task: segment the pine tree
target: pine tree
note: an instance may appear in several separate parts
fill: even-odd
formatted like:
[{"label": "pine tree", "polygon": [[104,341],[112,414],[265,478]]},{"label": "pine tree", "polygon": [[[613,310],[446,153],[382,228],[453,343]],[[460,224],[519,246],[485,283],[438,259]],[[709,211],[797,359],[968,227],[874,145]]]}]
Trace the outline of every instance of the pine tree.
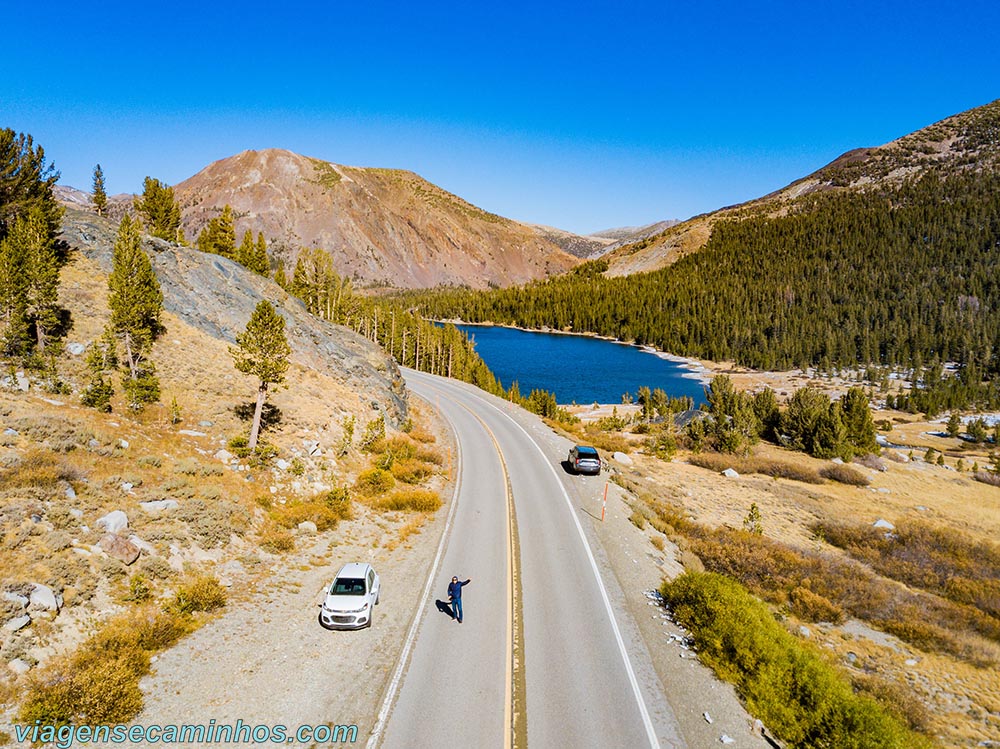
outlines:
[{"label": "pine tree", "polygon": [[270,263],[267,252],[267,247],[263,233],[258,233],[253,255],[251,262],[248,266],[251,270],[266,277],[270,274]]},{"label": "pine tree", "polygon": [[104,216],[108,203],[105,187],[103,171],[100,164],[97,164],[94,169],[93,175],[92,198],[92,202],[99,216]]},{"label": "pine tree", "polygon": [[255,245],[251,231],[247,230],[244,234],[241,244],[237,249],[235,259],[246,268],[250,268],[255,250]]},{"label": "pine tree", "polygon": [[876,429],[869,405],[869,399],[862,388],[852,387],[841,399],[844,426],[846,431],[846,440],[856,454],[877,454],[879,449],[876,437]]},{"label": "pine tree", "polygon": [[31,135],[17,134],[12,129],[2,128],[0,132],[0,241],[5,238],[15,220],[26,215],[33,209],[40,210],[47,228],[47,234],[51,239],[57,235],[64,210],[54,197],[53,188],[60,175],[52,165],[46,165],[44,151],[41,146],[35,147]]},{"label": "pine tree", "polygon": [[289,283],[286,275],[283,261],[279,260],[274,275],[273,279],[277,285],[283,289],[288,290]]},{"label": "pine tree", "polygon": [[285,321],[268,301],[263,300],[256,307],[243,334],[236,336],[237,347],[230,347],[229,351],[234,361],[234,365],[238,371],[255,377],[259,380],[256,405],[248,445],[249,450],[256,450],[260,429],[261,417],[269,386],[282,383],[289,365],[290,346],[285,335]]},{"label": "pine tree", "polygon": [[198,249],[203,252],[217,254],[230,259],[239,260],[236,245],[234,220],[231,205],[224,205],[221,215],[211,219],[199,235],[197,242]]},{"label": "pine tree", "polygon": [[151,235],[172,242],[177,242],[181,218],[180,209],[174,198],[173,188],[166,185],[158,180],[147,176],[144,181],[144,191],[141,200],[136,199],[134,203],[136,210],[144,217],[147,230]]},{"label": "pine tree", "polygon": [[129,368],[122,384],[131,408],[139,410],[147,403],[156,401],[159,397],[159,387],[152,362],[147,359],[153,343],[163,329],[160,320],[163,296],[149,259],[140,246],[139,226],[126,214],[122,219],[114,247],[112,270],[109,280],[111,318],[108,324],[110,332],[122,346],[123,363]]},{"label": "pine tree", "polygon": [[[4,352],[9,355],[27,357],[32,350],[40,357],[53,352],[46,350],[60,321],[61,310],[58,304],[58,290],[60,263],[54,243],[48,233],[44,213],[36,206],[14,221],[7,236],[0,243],[0,319]],[[33,331],[34,341],[30,340]]]},{"label": "pine tree", "polygon": [[105,379],[105,373],[118,369],[117,341],[110,327],[105,330],[101,338],[92,345],[88,354],[87,363],[91,373],[91,381],[81,395],[81,401],[84,405],[107,413],[112,410],[111,400],[114,394],[114,387],[110,378]]}]

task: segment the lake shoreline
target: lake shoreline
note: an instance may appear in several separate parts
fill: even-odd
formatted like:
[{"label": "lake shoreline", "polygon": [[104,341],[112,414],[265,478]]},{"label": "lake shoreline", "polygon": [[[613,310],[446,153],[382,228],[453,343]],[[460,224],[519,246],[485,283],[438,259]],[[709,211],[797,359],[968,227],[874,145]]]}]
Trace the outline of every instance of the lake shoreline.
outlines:
[{"label": "lake shoreline", "polygon": [[436,323],[468,327],[478,327],[501,328],[530,333],[540,333],[554,335],[574,336],[599,340],[637,348],[646,353],[652,354],[660,358],[677,364],[689,372],[684,377],[697,380],[706,386],[710,384],[713,373],[713,368],[703,361],[662,351],[652,346],[624,341],[608,336],[587,332],[580,332],[566,331],[544,327],[536,329],[507,324],[476,322],[468,322],[456,319],[431,319]]}]

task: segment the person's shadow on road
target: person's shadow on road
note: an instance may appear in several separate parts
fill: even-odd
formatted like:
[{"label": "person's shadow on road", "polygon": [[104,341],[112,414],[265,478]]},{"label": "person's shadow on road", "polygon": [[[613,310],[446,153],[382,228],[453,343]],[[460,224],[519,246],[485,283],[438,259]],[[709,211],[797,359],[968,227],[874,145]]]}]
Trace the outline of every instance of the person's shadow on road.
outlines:
[{"label": "person's shadow on road", "polygon": [[438,611],[446,614],[453,619],[455,618],[454,612],[450,604],[442,600],[436,600],[435,603]]}]

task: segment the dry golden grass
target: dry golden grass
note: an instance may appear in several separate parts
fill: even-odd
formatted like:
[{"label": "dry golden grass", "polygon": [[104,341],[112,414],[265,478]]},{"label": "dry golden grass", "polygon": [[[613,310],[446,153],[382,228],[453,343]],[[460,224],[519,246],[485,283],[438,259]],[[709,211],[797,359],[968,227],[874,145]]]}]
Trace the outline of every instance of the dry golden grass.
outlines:
[{"label": "dry golden grass", "polygon": [[418,514],[405,522],[398,530],[397,537],[386,544],[386,549],[391,552],[401,545],[405,545],[409,538],[414,535],[419,534],[424,524],[427,522],[428,514]]},{"label": "dry golden grass", "polygon": [[[1000,536],[1000,490],[974,481],[971,475],[924,463],[919,459],[928,445],[944,451],[957,442],[927,435],[943,427],[910,419],[889,434],[890,441],[899,442],[921,436],[916,460],[908,463],[884,458],[885,471],[857,464],[851,467],[872,481],[866,488],[831,482],[816,484],[742,473],[739,479],[728,479],[718,474],[715,464],[708,470],[689,464],[687,454],[679,454],[669,463],[632,452],[635,465],[618,480],[638,495],[649,509],[646,520],[679,546],[686,568],[698,569],[701,565],[683,540],[688,523],[714,528],[741,529],[752,502],[758,505],[766,538],[779,539],[802,551],[846,560],[846,554],[814,536],[810,528],[818,522],[850,522],[869,526],[880,517],[905,528],[912,521],[959,534],[971,544],[994,544]],[[790,626],[805,620],[814,637],[856,673],[873,672],[925,705],[929,733],[941,736],[943,746],[968,746],[1000,736],[1000,721],[996,716],[1000,702],[1000,669],[975,665],[1000,657],[996,644],[975,633],[946,632],[971,661],[926,648],[936,646],[924,640],[922,649],[886,634],[862,627],[852,618],[839,625],[811,625],[808,620],[837,619],[837,610],[845,608],[812,587],[792,585],[783,599]],[[831,463],[762,443],[754,451],[754,459],[791,465],[795,471],[814,474]],[[920,609],[900,611],[921,621]],[[919,639],[923,631],[899,632]],[[953,468],[958,459],[948,456],[948,466]],[[908,450],[899,451],[905,461]]]}]

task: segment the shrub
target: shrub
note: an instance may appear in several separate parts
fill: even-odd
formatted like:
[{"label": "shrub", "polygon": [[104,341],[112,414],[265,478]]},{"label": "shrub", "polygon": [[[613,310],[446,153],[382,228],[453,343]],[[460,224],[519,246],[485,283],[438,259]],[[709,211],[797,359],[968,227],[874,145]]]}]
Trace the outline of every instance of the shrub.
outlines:
[{"label": "shrub", "polygon": [[201,574],[193,577],[178,587],[171,603],[171,608],[178,613],[185,614],[202,611],[212,611],[222,607],[226,604],[226,591],[215,577],[207,574]]},{"label": "shrub", "polygon": [[848,681],[811,648],[800,643],[777,622],[766,607],[735,582],[715,573],[687,573],[671,582],[665,582],[660,590],[678,620],[690,630],[703,660],[721,677],[735,684],[753,714],[759,716],[781,740],[795,746],[865,749],[909,749],[930,746],[928,741],[909,730],[869,697],[854,694]]},{"label": "shrub", "polygon": [[61,481],[75,480],[81,478],[77,471],[48,450],[36,449],[29,452],[14,465],[12,470],[0,473],[0,490],[34,488],[47,491],[55,489]]},{"label": "shrub", "polygon": [[823,596],[817,594],[806,588],[800,586],[793,589],[789,596],[789,610],[800,618],[812,622],[821,622],[842,623],[845,618],[845,613],[841,607],[833,603]]},{"label": "shrub", "polygon": [[325,505],[341,520],[349,520],[353,519],[353,512],[352,501],[349,490],[346,486],[341,486],[317,496],[314,501],[320,501]]},{"label": "shrub", "polygon": [[268,551],[279,553],[289,551],[294,549],[295,543],[294,538],[288,530],[276,525],[272,523],[265,526],[261,531],[259,535],[259,542],[261,547]]},{"label": "shrub", "polygon": [[391,468],[392,475],[398,480],[410,484],[417,484],[429,477],[433,473],[433,469],[431,465],[415,459],[406,459],[402,460],[397,460]]},{"label": "shrub", "polygon": [[1000,487],[1000,473],[978,470],[973,475],[974,480],[996,487]]},{"label": "shrub", "polygon": [[355,484],[355,488],[364,495],[371,496],[384,494],[395,487],[395,479],[392,473],[386,470],[378,468],[373,468],[365,471],[360,474]]},{"label": "shrub", "polygon": [[381,415],[366,424],[360,443],[360,448],[365,452],[373,453],[382,452],[384,447],[385,433],[385,423],[384,419]]},{"label": "shrub", "polygon": [[820,469],[819,474],[824,478],[848,485],[855,486],[867,486],[870,482],[867,476],[856,470],[846,465],[838,464],[833,464]]},{"label": "shrub", "polygon": [[403,489],[391,493],[380,498],[375,503],[375,508],[384,511],[433,512],[441,507],[442,501],[438,493],[434,491],[422,489]]},{"label": "shrub", "polygon": [[59,726],[71,723],[112,724],[129,722],[141,709],[143,702],[138,680],[148,672],[151,654],[172,645],[192,628],[190,618],[147,606],[111,620],[97,633],[81,645],[73,655],[58,660],[31,677],[19,714],[21,723],[33,723],[37,720],[44,724]]},{"label": "shrub", "polygon": [[873,454],[867,454],[865,455],[854,457],[854,462],[876,471],[885,472],[887,468],[885,461],[878,456]]},{"label": "shrub", "polygon": [[335,527],[340,518],[334,510],[323,502],[314,500],[306,502],[296,502],[284,505],[280,505],[271,510],[271,516],[277,524],[285,528],[296,528],[301,522],[310,521],[316,525],[318,531],[324,531]]},{"label": "shrub", "polygon": [[728,468],[732,468],[741,474],[758,474],[765,475],[775,478],[783,478],[813,484],[823,484],[823,479],[818,472],[811,468],[777,460],[754,457],[740,458],[733,455],[722,455],[718,453],[698,453],[689,457],[688,463],[719,472]]}]

